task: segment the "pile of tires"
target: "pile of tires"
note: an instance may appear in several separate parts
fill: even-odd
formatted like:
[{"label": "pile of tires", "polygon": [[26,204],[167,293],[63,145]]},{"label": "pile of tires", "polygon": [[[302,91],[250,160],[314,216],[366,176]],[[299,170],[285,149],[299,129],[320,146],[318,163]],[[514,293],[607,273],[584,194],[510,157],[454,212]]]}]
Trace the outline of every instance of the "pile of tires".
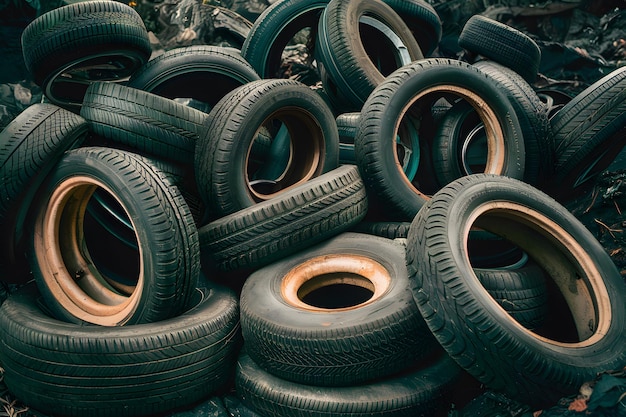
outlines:
[{"label": "pile of tires", "polygon": [[[57,8],[36,19],[23,33],[24,60],[48,99],[25,110],[0,133],[0,225],[0,278],[10,290],[0,309],[0,360],[9,392],[32,408],[56,416],[139,416],[171,413],[232,389],[247,407],[262,416],[434,416],[447,414],[462,375],[537,408],[552,404],[601,372],[626,366],[626,284],[605,249],[561,203],[581,192],[624,146],[626,69],[617,69],[556,110],[545,103],[530,84],[537,74],[540,52],[531,39],[506,25],[476,15],[468,22],[459,41],[468,54],[464,61],[431,56],[441,37],[441,23],[433,8],[421,0],[278,0],[257,18],[241,50],[204,45],[173,49],[150,60],[148,33],[133,8],[112,0],[92,0]],[[306,30],[320,81],[314,85],[276,77],[286,45]]]}]

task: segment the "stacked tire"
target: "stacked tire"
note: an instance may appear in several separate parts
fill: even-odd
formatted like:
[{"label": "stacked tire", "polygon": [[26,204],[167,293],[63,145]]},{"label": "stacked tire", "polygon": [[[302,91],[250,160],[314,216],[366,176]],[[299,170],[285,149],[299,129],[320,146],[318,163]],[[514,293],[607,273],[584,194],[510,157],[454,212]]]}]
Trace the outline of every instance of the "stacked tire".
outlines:
[{"label": "stacked tire", "polygon": [[[0,308],[0,357],[8,390],[35,410],[66,416],[139,416],[171,413],[232,389],[247,407],[262,416],[446,416],[463,376],[539,409],[571,393],[598,373],[626,366],[626,286],[613,261],[590,232],[560,204],[585,190],[594,174],[605,168],[624,145],[626,72],[618,68],[559,108],[548,107],[532,86],[541,56],[535,43],[520,31],[478,15],[468,21],[458,42],[467,52],[464,60],[435,57],[442,25],[434,9],[424,1],[278,0],[257,19],[240,51],[206,44],[174,49],[150,60],[145,27],[133,8],[113,1],[93,0],[61,7],[37,18],[23,34],[24,59],[49,101],[30,106],[0,133],[0,223],[6,232],[0,241],[1,281],[11,290]],[[284,71],[283,50],[304,32],[318,83],[276,77]]]}]

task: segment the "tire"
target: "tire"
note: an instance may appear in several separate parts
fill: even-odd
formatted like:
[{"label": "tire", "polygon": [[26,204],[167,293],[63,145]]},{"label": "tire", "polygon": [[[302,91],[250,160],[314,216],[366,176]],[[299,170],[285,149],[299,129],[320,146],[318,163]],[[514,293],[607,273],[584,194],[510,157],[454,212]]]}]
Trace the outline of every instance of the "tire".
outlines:
[{"label": "tire", "polygon": [[41,184],[66,151],[81,144],[88,134],[88,124],[83,118],[69,111],[52,104],[37,103],[24,110],[0,132],[0,176],[2,180],[0,188],[0,227],[3,232],[0,241],[0,280],[9,283],[23,283],[31,279],[29,267],[25,255],[28,244],[26,229],[29,223],[29,210]]},{"label": "tire", "polygon": [[403,19],[411,31],[417,42],[424,56],[427,57],[431,55],[437,47],[442,37],[442,23],[434,7],[423,0],[382,0],[388,5]]},{"label": "tire", "polygon": [[483,56],[515,71],[529,83],[533,83],[537,75],[541,59],[541,50],[534,40],[522,32],[505,24],[481,15],[473,15],[465,24],[459,36],[458,42],[460,47],[472,53]]},{"label": "tire", "polygon": [[151,324],[141,324],[114,328],[78,325],[53,319],[40,308],[39,295],[34,286],[28,285],[14,293],[1,307],[0,328],[1,335],[0,354],[4,371],[3,379],[12,394],[30,407],[49,414],[80,417],[139,416],[159,415],[202,400],[225,388],[234,374],[233,369],[241,343],[237,298],[234,293],[215,285],[204,284],[193,291],[193,305],[177,317]]},{"label": "tire", "polygon": [[384,237],[390,239],[405,239],[407,235],[410,224],[410,222],[387,222],[361,221],[351,230],[358,233],[364,233],[376,236]]},{"label": "tire", "polygon": [[[241,54],[263,79],[274,78],[279,78],[283,51],[296,34],[302,29],[309,28],[316,32],[320,16],[330,0],[280,0],[273,3],[262,12],[254,22],[253,26],[242,47]],[[316,37],[312,34],[312,40]]]},{"label": "tire", "polygon": [[532,185],[538,185],[542,178],[552,175],[553,167],[551,163],[553,158],[554,146],[551,128],[548,116],[548,108],[541,100],[531,85],[526,82],[517,72],[494,61],[480,61],[473,64],[482,71],[487,73],[499,82],[499,86],[507,92],[516,112],[522,130],[526,159],[524,181]]},{"label": "tire", "polygon": [[[198,233],[189,209],[177,188],[173,187],[159,170],[133,154],[109,148],[85,147],[67,152],[48,177],[34,206],[33,238],[29,250],[29,259],[35,280],[50,311],[59,319],[75,323],[87,322],[107,326],[153,322],[166,319],[181,313],[188,305],[200,272]],[[101,191],[117,204],[132,227],[131,238],[138,249],[131,272],[125,277],[130,283],[117,281],[106,276],[95,261],[101,254],[91,255],[84,220],[91,196],[97,191]],[[117,262],[112,256],[106,255],[107,265]]]},{"label": "tire", "polygon": [[[338,166],[338,135],[334,117],[326,104],[318,94],[300,82],[280,79],[271,79],[248,83],[220,100],[207,120],[195,150],[195,172],[200,195],[206,205],[212,219],[228,215],[263,201],[273,198]],[[280,160],[258,158],[251,150],[262,126],[275,135],[274,139],[279,142],[275,151]],[[268,173],[267,168],[274,170],[278,165],[281,169],[276,173]]]},{"label": "tire", "polygon": [[239,53],[229,48],[209,45],[194,45],[170,50],[151,60],[131,76],[126,86],[149,92],[170,99],[192,99],[207,106],[206,110],[210,111],[221,98],[234,89],[249,82],[261,79],[254,69]]},{"label": "tire", "polygon": [[147,31],[140,15],[128,5],[115,1],[96,0],[77,3],[56,8],[36,18],[23,31],[21,41],[25,65],[36,83],[41,86],[44,93],[51,102],[73,110],[79,110],[87,87],[93,81],[118,80],[126,78],[148,61],[152,51]]},{"label": "tire", "polygon": [[411,295],[404,260],[404,246],[386,238],[356,233],[344,233],[318,245],[273,263],[252,273],[244,283],[241,293],[241,324],[248,355],[265,371],[286,380],[302,384],[327,387],[356,385],[392,375],[415,365],[431,353],[435,345],[432,336],[425,326]]},{"label": "tire", "polygon": [[429,183],[434,177],[429,149],[431,145],[427,132],[423,134],[419,127],[414,127],[424,113],[430,114],[430,105],[437,102],[440,96],[454,96],[470,103],[480,112],[479,117],[488,127],[487,142],[490,155],[485,167],[485,172],[517,178],[522,178],[524,174],[524,143],[515,111],[504,91],[496,87],[495,81],[488,75],[468,64],[457,60],[431,58],[412,63],[396,71],[374,90],[363,107],[355,141],[355,153],[358,166],[368,191],[368,197],[377,204],[381,205],[389,217],[396,221],[411,221],[423,205],[438,188]]},{"label": "tire", "polygon": [[523,326],[530,330],[539,331],[545,321],[548,311],[548,291],[545,281],[546,277],[544,272],[536,263],[528,261],[525,255],[517,265],[510,265],[499,268],[486,269],[482,268],[474,268],[474,271],[481,283],[497,303],[515,320]]},{"label": "tire", "polygon": [[624,129],[626,125],[626,68],[618,68],[584,90],[564,106],[550,121],[554,133],[555,151],[555,173],[545,185],[546,191],[563,202],[583,193],[593,184],[592,179],[609,165],[626,144]]},{"label": "tire", "polygon": [[164,97],[118,84],[105,82],[94,82],[87,90],[80,114],[89,121],[91,130],[99,135],[146,154],[186,164],[193,163],[196,143],[207,114]]},{"label": "tire", "polygon": [[[537,185],[541,179],[551,174],[553,168],[551,163],[552,159],[553,145],[547,109],[533,89],[522,77],[512,70],[493,61],[479,61],[473,65],[486,73],[495,80],[497,86],[505,92],[514,108],[520,125],[524,143],[525,155],[524,181],[532,185]],[[466,175],[473,172],[466,172],[459,166],[455,166],[450,168],[454,174],[448,176],[444,185],[462,176],[458,174]],[[441,158],[437,164],[455,163],[459,158]],[[449,146],[459,148],[458,142],[454,140],[443,140]],[[437,154],[437,146],[433,145],[433,149]],[[440,142],[445,135],[441,134],[439,138]],[[458,137],[453,137],[449,139],[458,139]]]},{"label": "tire", "polygon": [[[414,297],[429,327],[440,343],[458,364],[489,388],[538,409],[554,403],[560,398],[575,394],[584,382],[592,380],[600,371],[621,368],[626,362],[626,351],[614,347],[626,345],[626,335],[623,331],[626,320],[625,302],[626,286],[615,264],[589,230],[558,203],[544,193],[521,181],[501,176],[474,174],[451,183],[436,194],[412,222],[407,239],[407,261]],[[541,330],[531,331],[512,319],[486,291],[471,268],[466,252],[467,233],[472,225],[505,237],[526,252],[551,277],[546,282],[550,290],[548,322]]]},{"label": "tire", "polygon": [[354,138],[356,134],[360,112],[352,112],[350,113],[343,113],[336,117],[336,121],[339,137],[339,164],[356,164],[356,160],[354,148]]},{"label": "tire", "polygon": [[293,383],[283,380],[261,370],[244,352],[239,358],[236,370],[235,381],[237,394],[248,408],[266,417],[325,417],[331,415],[335,417],[445,417],[446,399],[449,394],[450,384],[459,374],[459,367],[444,354],[432,362],[394,378],[348,387],[319,387]]},{"label": "tire", "polygon": [[[201,227],[199,233],[204,269],[210,265],[218,271],[230,271],[247,268],[257,268],[263,266],[341,233],[360,221],[365,215],[367,208],[367,200],[363,183],[355,166],[342,166],[296,187],[271,199],[255,204],[250,207],[220,218]],[[207,276],[211,276],[210,269],[206,269]]]},{"label": "tire", "polygon": [[[356,2],[333,0],[328,3],[319,21],[318,34],[316,41],[315,54],[323,86],[332,101],[336,112],[341,113],[359,111],[370,93],[392,72],[403,65],[423,58],[423,53],[408,27],[400,17],[391,7],[379,0],[367,0]],[[381,68],[373,61],[386,64]]]}]

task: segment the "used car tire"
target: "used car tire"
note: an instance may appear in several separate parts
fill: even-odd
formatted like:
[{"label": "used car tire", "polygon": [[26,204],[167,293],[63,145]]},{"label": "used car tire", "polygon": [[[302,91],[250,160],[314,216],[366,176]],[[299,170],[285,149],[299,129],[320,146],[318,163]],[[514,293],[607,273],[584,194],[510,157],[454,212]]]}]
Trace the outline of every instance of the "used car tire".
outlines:
[{"label": "used car tire", "polygon": [[[357,2],[345,2],[333,0],[328,3],[320,19],[316,41],[315,54],[323,86],[331,101],[336,112],[341,113],[359,111],[373,89],[384,80],[386,76],[401,66],[423,58],[423,54],[415,38],[403,20],[390,6],[379,0],[365,0]],[[384,68],[375,64],[374,59],[379,63],[384,64]],[[369,18],[369,24],[362,19]],[[365,38],[367,32],[371,35]]]},{"label": "used car tire", "polygon": [[[626,309],[626,285],[612,259],[586,227],[556,201],[537,189],[519,180],[487,174],[474,174],[454,181],[437,193],[412,221],[407,240],[407,259],[413,294],[425,320],[439,342],[459,365],[488,387],[533,407],[542,408],[576,392],[584,382],[592,380],[599,372],[623,367],[626,362],[626,351],[615,346],[626,346]],[[518,246],[545,270],[551,279],[547,280],[557,296],[550,298],[552,326],[534,332],[519,324],[487,293],[469,264],[466,249],[469,229],[472,225],[504,237]]]},{"label": "used car tire", "polygon": [[[338,163],[338,134],[334,116],[322,98],[307,86],[297,81],[284,79],[270,79],[251,82],[235,90],[220,100],[207,119],[195,150],[194,168],[199,192],[206,205],[212,220],[227,215],[274,197],[337,167]],[[259,158],[255,160],[254,144],[261,128],[276,132],[274,141],[278,147],[275,151],[280,160]],[[269,166],[273,169],[278,166],[279,170],[270,174],[265,171]]]},{"label": "used car tire", "polygon": [[33,20],[23,31],[21,41],[24,60],[26,67],[51,102],[73,110],[79,110],[87,87],[93,81],[117,81],[129,76],[147,62],[152,52],[147,30],[140,15],[131,7],[126,4],[115,1],[101,0],[93,0],[66,5],[49,11]]},{"label": "used car tire", "polygon": [[126,85],[130,87],[145,91],[171,99],[192,99],[196,101],[198,106],[205,105],[203,109],[208,113],[222,97],[231,91],[242,85],[260,78],[252,66],[237,52],[231,48],[208,45],[193,45],[169,50],[148,62],[133,74]]},{"label": "used car tire", "polygon": [[529,83],[535,82],[541,59],[541,50],[532,38],[515,28],[482,15],[474,15],[468,19],[460,34],[458,41],[460,47],[475,54],[480,55],[513,69]]},{"label": "used car tire", "polygon": [[[468,102],[479,111],[479,115],[487,130],[487,147],[489,155],[484,172],[522,179],[524,172],[524,144],[520,126],[513,107],[505,93],[489,75],[462,61],[438,58],[428,58],[402,67],[389,76],[372,93],[363,107],[355,140],[355,151],[357,163],[371,199],[384,206],[383,210],[396,221],[411,221],[436,188],[422,182],[433,179],[432,168],[427,165],[432,162],[431,153],[422,150],[422,146],[428,146],[430,141],[419,134],[419,128],[415,127],[415,121],[426,110],[430,114],[430,107],[419,102],[433,103],[442,96],[453,95]],[[416,110],[420,114],[412,114]]]},{"label": "used car tire", "polygon": [[585,89],[560,109],[551,120],[551,126],[554,133],[555,153],[555,162],[554,175],[544,181],[546,191],[561,201],[566,201],[581,194],[593,184],[591,180],[599,173],[608,167],[615,157],[626,145],[625,127],[626,123],[626,68],[622,67],[613,71]]},{"label": "used car tire", "polygon": [[289,382],[265,372],[244,352],[240,355],[237,365],[235,377],[236,392],[244,404],[254,411],[268,417],[348,417],[439,417],[445,415],[450,386],[459,374],[459,368],[447,355],[443,354],[429,362],[394,377],[380,380],[367,384],[345,387],[319,387]]},{"label": "used car tire", "polygon": [[367,211],[367,199],[363,183],[355,166],[342,166],[300,185],[273,198],[256,204],[208,223],[199,229],[201,251],[206,274],[211,277],[211,267],[221,272],[247,268],[258,268],[345,231],[362,219]]},{"label": "used car tire", "polygon": [[81,417],[149,416],[158,415],[193,404],[226,387],[232,377],[241,341],[237,296],[231,291],[216,285],[203,283],[193,293],[191,306],[180,315],[157,323],[140,324],[114,328],[70,323],[54,319],[43,310],[35,286],[27,285],[14,292],[0,309],[0,356],[3,366],[3,381],[14,396],[30,407],[48,414]]},{"label": "used car tire", "polygon": [[[57,318],[74,323],[85,322],[109,326],[159,321],[179,314],[187,307],[200,273],[198,233],[192,216],[186,203],[178,191],[157,168],[131,153],[110,148],[82,147],[66,153],[44,183],[33,207],[32,241],[29,250],[29,260],[36,282],[49,309]],[[132,225],[135,243],[139,249],[135,262],[134,275],[129,277],[130,284],[125,285],[106,276],[98,269],[85,243],[84,217],[92,194],[100,190],[117,202]]]},{"label": "used car tire", "polygon": [[364,234],[347,232],[257,270],[246,279],[241,292],[241,320],[242,332],[248,355],[264,370],[283,379],[303,384],[319,386],[349,386],[371,381],[397,373],[413,366],[433,352],[434,341],[412,299],[404,259],[404,246],[390,239]]},{"label": "used car tire", "polygon": [[146,154],[184,163],[193,163],[195,147],[204,121],[208,116],[203,112],[161,96],[119,84],[107,82],[94,82],[88,87],[80,113],[90,124],[90,129],[96,134]]},{"label": "used car tire", "polygon": [[262,12],[254,22],[249,34],[243,44],[241,54],[252,66],[263,79],[279,78],[283,52],[285,48],[297,33],[305,28],[309,28],[313,31],[311,43],[313,43],[320,16],[330,0],[280,0],[273,3]]},{"label": "used car tire", "polygon": [[36,103],[24,110],[7,125],[0,133],[0,176],[3,180],[0,184],[0,227],[3,231],[0,241],[0,280],[9,283],[24,283],[30,279],[28,262],[25,255],[28,244],[26,229],[30,220],[28,214],[40,186],[66,151],[81,144],[88,135],[88,123],[82,117],[51,103]]}]

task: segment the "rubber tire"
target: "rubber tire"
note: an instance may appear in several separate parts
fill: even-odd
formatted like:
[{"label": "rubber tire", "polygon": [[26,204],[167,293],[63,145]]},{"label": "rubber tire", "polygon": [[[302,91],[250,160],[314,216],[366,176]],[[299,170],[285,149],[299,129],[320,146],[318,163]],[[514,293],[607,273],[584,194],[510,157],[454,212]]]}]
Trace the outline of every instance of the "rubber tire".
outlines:
[{"label": "rubber tire", "polygon": [[94,82],[88,87],[80,113],[90,124],[91,130],[96,134],[133,148],[142,153],[186,164],[193,163],[196,143],[207,115],[203,112],[157,95],[122,85],[106,82]]},{"label": "rubber tire", "polygon": [[203,284],[193,293],[193,305],[179,316],[156,323],[111,328],[98,326],[72,324],[52,318],[42,310],[38,292],[33,285],[28,285],[13,293],[0,309],[0,356],[4,371],[3,381],[13,395],[30,407],[49,414],[80,417],[137,416],[159,415],[202,400],[223,389],[230,383],[241,342],[237,296],[231,291],[212,284]]},{"label": "rubber tire", "polygon": [[309,28],[316,32],[320,16],[330,0],[280,0],[274,2],[259,15],[245,40],[241,49],[241,54],[263,79],[279,78],[282,59],[282,53],[293,37],[302,29]]},{"label": "rubber tire", "polygon": [[254,69],[241,55],[230,48],[208,45],[195,45],[186,47],[177,48],[167,51],[150,61],[133,74],[126,85],[130,87],[149,92],[169,99],[184,98],[191,98],[207,105],[210,109],[229,92],[242,85],[260,78]]},{"label": "rubber tire", "polygon": [[[187,308],[200,273],[200,258],[198,234],[193,218],[186,203],[178,191],[157,168],[131,153],[109,148],[83,147],[66,152],[48,177],[33,205],[34,215],[31,246],[28,255],[34,278],[48,307],[54,316],[62,320],[74,323],[86,322],[105,325],[119,325],[154,322],[178,315]],[[136,240],[140,250],[138,260],[140,267],[131,293],[126,295],[110,288],[89,256],[89,248],[84,247],[82,226],[83,216],[94,186],[104,190],[118,201],[132,223]],[[106,295],[104,301],[100,297],[111,292],[121,294],[116,297]]]},{"label": "rubber tire", "polygon": [[[318,34],[316,39],[315,54],[323,86],[333,104],[334,110],[339,113],[360,111],[363,104],[374,88],[382,82],[388,74],[383,74],[368,55],[362,40],[359,27],[359,19],[366,15],[383,23],[397,35],[405,47],[411,61],[423,59],[423,54],[416,40],[407,25],[393,9],[382,1],[374,0],[366,0],[355,2],[333,0],[328,3],[319,21]],[[397,62],[395,69],[403,65]]]},{"label": "rubber tire", "polygon": [[358,233],[364,233],[376,236],[384,237],[390,239],[398,239],[396,238],[405,239],[407,236],[408,230],[410,226],[410,222],[389,222],[361,221],[351,230]]},{"label": "rubber tire", "polygon": [[355,166],[345,165],[315,178],[269,200],[255,204],[250,207],[220,218],[199,228],[200,245],[203,259],[203,267],[208,276],[212,275],[210,267],[222,271],[229,271],[246,268],[256,268],[266,265],[338,234],[350,228],[364,217],[367,210],[367,199],[363,183]]},{"label": "rubber tire", "polygon": [[535,262],[527,261],[522,265],[488,269],[482,268],[474,268],[474,271],[481,283],[489,293],[511,317],[530,330],[537,330],[541,328],[548,313],[548,290],[545,282],[546,276],[542,269]]},{"label": "rubber tire", "polygon": [[[626,334],[623,330],[626,322],[626,286],[615,264],[600,244],[584,225],[552,198],[524,182],[501,176],[474,174],[451,183],[436,194],[412,222],[407,240],[407,263],[415,299],[429,327],[440,343],[458,364],[491,390],[503,392],[512,398],[538,409],[556,403],[560,398],[576,394],[581,385],[604,370],[621,368],[626,362],[626,351],[614,347],[626,345]],[[556,277],[563,276],[559,291],[573,303],[581,303],[575,311],[585,313],[585,307],[597,320],[583,314],[572,321],[578,324],[578,335],[570,342],[560,336],[553,340],[548,334],[541,337],[518,324],[488,295],[473,272],[466,253],[466,234],[472,224],[499,235],[504,235],[523,250],[546,271],[556,284]],[[569,279],[579,277],[572,284]]]},{"label": "rubber tire", "polygon": [[459,35],[458,43],[461,48],[499,63],[515,71],[529,83],[533,83],[537,76],[541,59],[541,50],[535,41],[519,30],[490,18],[480,15],[472,15],[465,24]]},{"label": "rubber tire", "polygon": [[[77,3],[56,8],[34,19],[24,30],[21,37],[21,43],[25,65],[36,83],[41,86],[47,97],[54,103],[73,109],[80,105],[86,84],[95,80],[114,80],[126,78],[147,62],[152,52],[147,30],[140,15],[131,7],[126,4],[115,1],[94,0]],[[82,61],[88,65],[90,60],[96,59],[103,55],[107,56],[118,66],[112,70],[110,65],[104,75],[98,74],[93,78],[88,77],[78,82],[81,91],[75,99],[68,96],[68,100],[57,98],[50,90],[52,83],[68,65],[81,65]]]},{"label": "rubber tire", "polygon": [[31,279],[25,253],[28,245],[26,231],[29,221],[28,212],[41,184],[66,151],[81,144],[88,134],[88,124],[82,117],[52,104],[37,103],[28,107],[10,122],[0,133],[0,176],[2,180],[0,188],[0,228],[3,232],[0,241],[0,281],[11,283],[23,283]]},{"label": "rubber tire", "polygon": [[[514,109],[504,91],[498,88],[494,79],[471,65],[457,60],[433,58],[415,62],[396,71],[374,90],[363,107],[355,141],[355,149],[357,164],[368,191],[369,199],[382,205],[385,213],[397,221],[411,221],[430,196],[418,189],[418,185],[411,183],[399,165],[395,140],[388,140],[398,136],[397,124],[409,114],[408,104],[417,97],[428,98],[424,94],[432,88],[460,88],[484,101],[484,105],[493,110],[495,121],[502,130],[503,136],[499,139],[503,160],[492,168],[494,174],[509,176],[515,178],[522,178],[524,174],[524,144],[519,124]],[[427,141],[420,138],[420,146]]]},{"label": "rubber tire", "polygon": [[554,147],[552,133],[548,115],[548,109],[531,86],[516,72],[494,61],[483,60],[474,63],[481,71],[486,72],[497,81],[499,86],[507,92],[516,112],[522,131],[525,148],[525,170],[524,181],[532,185],[538,185],[543,178],[552,174],[553,167],[551,163],[553,157]]},{"label": "rubber tire", "polygon": [[[424,323],[411,295],[404,260],[404,246],[385,238],[363,234],[346,232],[292,256],[284,258],[252,273],[244,283],[241,293],[241,324],[248,355],[264,370],[283,379],[302,384],[327,387],[356,385],[392,375],[413,366],[430,354],[436,344]],[[388,282],[377,282],[369,268],[375,270],[374,264],[388,277]],[[364,282],[350,282],[349,278],[337,280],[336,275],[355,278]],[[332,292],[342,291],[340,285],[344,285],[345,291],[333,297]],[[301,295],[312,289],[309,299]],[[359,290],[369,290],[366,298]]]},{"label": "rubber tire", "polygon": [[330,415],[336,417],[444,417],[451,383],[459,376],[459,367],[444,354],[423,366],[395,377],[361,385],[346,387],[317,387],[285,381],[261,370],[250,357],[244,353],[239,356],[235,377],[236,392],[246,406],[255,412],[267,417],[326,417]]},{"label": "rubber tire", "polygon": [[[322,98],[310,88],[298,81],[283,79],[271,79],[251,82],[237,89],[218,102],[203,127],[203,133],[197,143],[194,164],[199,193],[209,210],[210,221],[233,213],[279,195],[338,166],[338,134],[334,116]],[[259,129],[266,120],[281,120],[290,132],[291,156],[289,164],[275,185],[277,189],[266,192],[253,189],[248,171],[249,165],[248,156]]]},{"label": "rubber tire", "polygon": [[352,112],[350,113],[342,113],[336,117],[336,121],[339,137],[339,164],[356,164],[356,160],[354,148],[354,138],[356,134],[360,112]]},{"label": "rubber tire", "polygon": [[423,0],[382,0],[387,4],[403,19],[413,34],[422,52],[424,57],[428,57],[434,52],[442,38],[442,23],[438,14],[434,7]]},{"label": "rubber tire", "polygon": [[563,107],[551,120],[552,131],[554,132],[555,152],[555,173],[544,185],[547,192],[561,201],[567,201],[585,192],[594,182],[589,180],[608,167],[615,157],[626,144],[624,129],[626,125],[626,68],[622,67],[613,71],[585,89]]}]

